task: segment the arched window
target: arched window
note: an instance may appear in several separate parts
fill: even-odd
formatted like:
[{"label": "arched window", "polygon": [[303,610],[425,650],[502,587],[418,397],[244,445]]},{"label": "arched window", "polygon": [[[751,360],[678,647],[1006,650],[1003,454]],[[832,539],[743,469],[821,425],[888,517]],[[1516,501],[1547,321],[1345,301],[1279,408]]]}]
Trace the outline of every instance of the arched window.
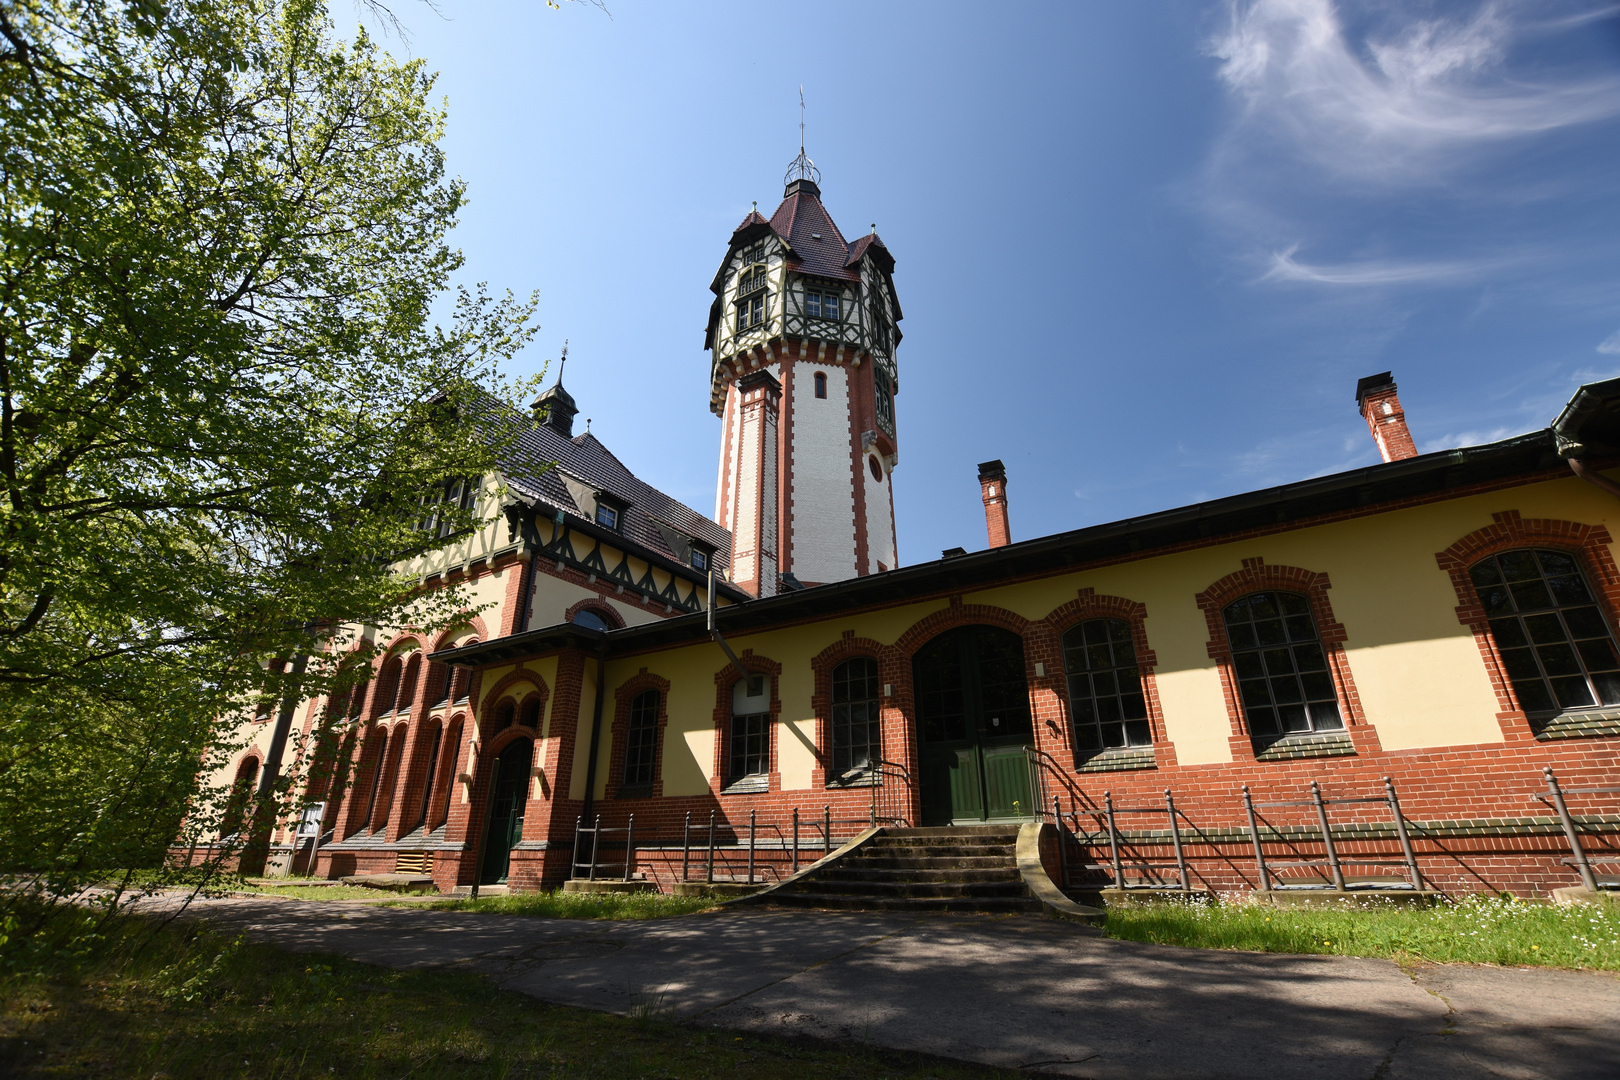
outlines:
[{"label": "arched window", "polygon": [[600,631],[606,631],[612,628],[612,625],[602,613],[592,608],[582,608],[573,615],[572,624]]},{"label": "arched window", "polygon": [[747,777],[762,776],[770,771],[769,734],[770,720],[769,709],[771,680],[769,676],[758,676],[750,680],[739,680],[733,687],[728,769],[729,778],[734,781]]},{"label": "arched window", "polygon": [[435,722],[432,729],[430,742],[424,762],[425,774],[421,787],[415,827],[425,826],[427,820],[437,774],[443,734],[442,727]]},{"label": "arched window", "polygon": [[449,698],[451,687],[451,669],[446,665],[437,661],[429,661],[427,669],[427,682],[426,705],[431,708],[443,705]]},{"label": "arched window", "polygon": [[1123,619],[1101,618],[1084,621],[1063,634],[1062,644],[1076,748],[1082,752],[1152,745],[1151,727],[1130,625]]},{"label": "arched window", "polygon": [[1248,595],[1225,607],[1223,615],[1232,655],[1232,662],[1251,736],[1261,738],[1344,728],[1334,684],[1307,597],[1293,593],[1265,592]]},{"label": "arched window", "polygon": [[421,663],[421,657],[419,652],[411,655],[405,664],[395,703],[395,711],[400,712],[409,711],[414,701]]},{"label": "arched window", "polygon": [[509,698],[497,704],[494,712],[489,734],[493,735],[511,726],[515,718],[515,704]]},{"label": "arched window", "polygon": [[357,684],[350,693],[347,718],[350,723],[357,722],[363,714],[365,701],[370,684],[368,679]]},{"label": "arched window", "polygon": [[831,675],[831,756],[833,777],[843,777],[854,771],[867,769],[882,758],[879,668],[875,659],[868,657],[856,657],[836,666]]},{"label": "arched window", "polygon": [[375,700],[374,715],[385,715],[393,710],[399,687],[401,672],[401,659],[397,656],[386,659],[379,675]]},{"label": "arched window", "polygon": [[260,765],[258,757],[249,757],[240,763],[230,791],[221,821],[219,832],[222,839],[229,839],[241,833],[244,827],[248,808],[255,793]]},{"label": "arched window", "polygon": [[379,755],[379,773],[371,814],[371,826],[374,831],[381,831],[385,829],[399,785],[403,752],[407,742],[407,725],[401,724],[393,729],[392,735],[386,747],[387,753]]},{"label": "arched window", "polygon": [[377,743],[375,753],[367,755],[372,759],[372,768],[364,812],[358,819],[358,829],[365,830],[369,825],[381,786],[386,764],[386,753],[388,745],[388,732],[379,727],[369,742]]},{"label": "arched window", "polygon": [[623,788],[634,789],[649,795],[655,779],[657,751],[658,723],[662,694],[656,689],[650,689],[637,695],[630,703],[624,755]]},{"label": "arched window", "polygon": [[541,703],[539,697],[531,697],[523,703],[519,716],[519,724],[538,731],[541,711]]},{"label": "arched window", "polygon": [[[442,828],[448,816],[448,809],[454,781],[453,769],[460,753],[462,726],[461,720],[457,719],[450,726],[443,743],[442,753],[445,759],[445,767],[451,771],[449,777],[443,785],[441,793],[427,815],[426,826],[429,831]],[[431,787],[428,798],[432,798]]]},{"label": "arched window", "polygon": [[[451,702],[461,702],[467,700],[470,692],[470,684],[471,672],[469,668],[457,666],[454,670],[451,680],[451,691],[450,698]],[[471,638],[458,647],[467,647],[478,643],[478,639]]]},{"label": "arched window", "polygon": [[814,396],[819,399],[825,399],[827,396],[827,378],[825,373],[817,371],[814,375]]},{"label": "arched window", "polygon": [[1575,558],[1561,551],[1538,549],[1508,551],[1487,558],[1470,567],[1470,575],[1519,703],[1529,717],[1542,719],[1564,710],[1620,704],[1620,664],[1613,635]]}]

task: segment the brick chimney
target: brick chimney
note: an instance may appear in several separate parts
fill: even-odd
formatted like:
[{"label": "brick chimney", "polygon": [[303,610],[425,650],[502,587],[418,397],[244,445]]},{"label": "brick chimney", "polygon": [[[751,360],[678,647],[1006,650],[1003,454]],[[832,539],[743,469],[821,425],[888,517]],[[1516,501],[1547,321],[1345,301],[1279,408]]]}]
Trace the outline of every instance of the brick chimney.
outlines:
[{"label": "brick chimney", "polygon": [[1008,545],[1011,541],[1006,492],[1006,478],[1004,465],[999,459],[979,464],[979,477],[986,518],[989,547],[994,548]]},{"label": "brick chimney", "polygon": [[1358,407],[1377,445],[1383,460],[1387,462],[1418,456],[1418,451],[1410,433],[1391,372],[1383,373],[1358,380],[1356,395]]}]

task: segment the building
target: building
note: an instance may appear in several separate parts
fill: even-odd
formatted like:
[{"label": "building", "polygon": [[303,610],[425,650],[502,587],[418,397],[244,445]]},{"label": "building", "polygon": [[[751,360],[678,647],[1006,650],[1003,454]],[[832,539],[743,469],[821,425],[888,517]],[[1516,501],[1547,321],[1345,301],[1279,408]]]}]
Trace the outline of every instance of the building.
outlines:
[{"label": "building", "polygon": [[[439,887],[552,888],[583,870],[578,824],[635,829],[638,869],[663,884],[690,871],[692,833],[731,848],[748,838],[750,875],[781,876],[797,864],[802,830],[823,842],[873,819],[940,826],[1061,816],[1097,862],[1108,806],[1160,805],[1171,791],[1177,814],[1116,822],[1139,859],[1165,858],[1178,821],[1192,877],[1217,890],[1256,886],[1246,806],[1381,797],[1393,786],[1427,882],[1450,891],[1544,892],[1574,882],[1558,817],[1542,802],[1548,768],[1568,787],[1612,785],[1620,749],[1620,583],[1610,527],[1620,515],[1620,487],[1602,472],[1620,458],[1620,379],[1583,388],[1548,429],[1491,444],[1418,455],[1390,373],[1361,380],[1354,397],[1384,460],[1373,467],[1013,543],[1005,467],[989,461],[978,472],[989,546],[898,567],[890,483],[898,459],[895,262],[875,233],[849,244],[832,222],[803,154],[772,217],[751,213],[733,234],[712,287],[710,405],[723,424],[714,522],[642,485],[591,436],[570,437],[574,404],[558,384],[540,403],[551,410],[503,477],[517,502],[490,509],[486,530],[418,568],[425,580],[467,578],[498,612],[430,642],[398,635],[363,701],[306,703],[303,724],[343,724],[349,783],[328,806],[317,871],[325,875],[427,869]],[[1402,858],[1386,811],[1372,802],[1335,811],[1345,861]],[[1273,843],[1313,854],[1310,810],[1261,809]],[[1574,811],[1597,845],[1613,848],[1620,814],[1590,797]],[[704,611],[709,568],[721,578],[714,611]]]}]

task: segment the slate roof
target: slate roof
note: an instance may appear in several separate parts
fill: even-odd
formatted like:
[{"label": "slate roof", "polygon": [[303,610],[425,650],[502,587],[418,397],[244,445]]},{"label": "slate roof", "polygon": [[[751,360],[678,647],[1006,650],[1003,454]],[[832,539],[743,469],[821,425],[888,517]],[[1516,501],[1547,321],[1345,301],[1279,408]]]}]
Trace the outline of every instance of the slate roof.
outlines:
[{"label": "slate roof", "polygon": [[583,520],[589,520],[572,495],[564,479],[565,474],[626,504],[620,530],[626,539],[665,558],[681,563],[688,561],[672,549],[655,522],[660,522],[713,548],[716,568],[728,566],[732,536],[725,528],[636,477],[598,438],[588,433],[569,438],[554,429],[500,406],[499,410],[520,426],[519,439],[500,466],[508,483],[516,492],[545,506]]},{"label": "slate roof", "polygon": [[797,271],[840,280],[859,281],[859,274],[849,268],[851,248],[826,210],[812,186],[800,181],[790,186],[788,193],[770,219],[770,227],[788,243],[792,253],[788,256],[788,266]]}]

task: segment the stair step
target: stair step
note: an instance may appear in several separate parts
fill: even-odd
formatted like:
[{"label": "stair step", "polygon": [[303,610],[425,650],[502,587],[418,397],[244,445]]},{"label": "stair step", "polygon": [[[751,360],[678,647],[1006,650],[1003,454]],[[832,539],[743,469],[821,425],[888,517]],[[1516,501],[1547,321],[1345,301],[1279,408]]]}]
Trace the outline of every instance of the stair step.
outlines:
[{"label": "stair step", "polygon": [[1040,902],[1032,897],[941,898],[937,897],[910,898],[854,896],[828,893],[802,892],[791,893],[776,892],[769,899],[770,904],[788,907],[803,907],[854,910],[894,910],[922,912],[1037,912],[1041,910]]},{"label": "stair step", "polygon": [[1022,881],[983,883],[958,883],[915,881],[893,882],[848,882],[817,880],[806,882],[801,890],[797,883],[778,890],[779,894],[801,894],[805,891],[853,897],[889,898],[894,897],[947,897],[966,898],[989,897],[1021,897],[1026,895]]},{"label": "stair step", "polygon": [[886,829],[882,837],[968,837],[997,835],[1015,838],[1020,830],[1020,826],[990,825],[983,826],[906,827]]},{"label": "stair step", "polygon": [[823,881],[876,881],[925,880],[933,882],[992,882],[1021,880],[1017,867],[1009,866],[971,869],[945,868],[928,869],[867,867],[858,865],[842,866],[835,864],[817,872],[816,879]]},{"label": "stair step", "polygon": [[984,845],[966,846],[941,844],[925,846],[912,845],[902,846],[873,846],[863,849],[857,857],[916,858],[964,857],[971,858],[995,857],[1009,859],[1015,856],[1015,847],[1011,845]]},{"label": "stair step", "polygon": [[922,871],[940,869],[989,869],[1004,868],[1014,864],[1008,856],[958,856],[891,858],[880,856],[868,856],[850,861],[852,867],[879,869],[910,870]]}]

